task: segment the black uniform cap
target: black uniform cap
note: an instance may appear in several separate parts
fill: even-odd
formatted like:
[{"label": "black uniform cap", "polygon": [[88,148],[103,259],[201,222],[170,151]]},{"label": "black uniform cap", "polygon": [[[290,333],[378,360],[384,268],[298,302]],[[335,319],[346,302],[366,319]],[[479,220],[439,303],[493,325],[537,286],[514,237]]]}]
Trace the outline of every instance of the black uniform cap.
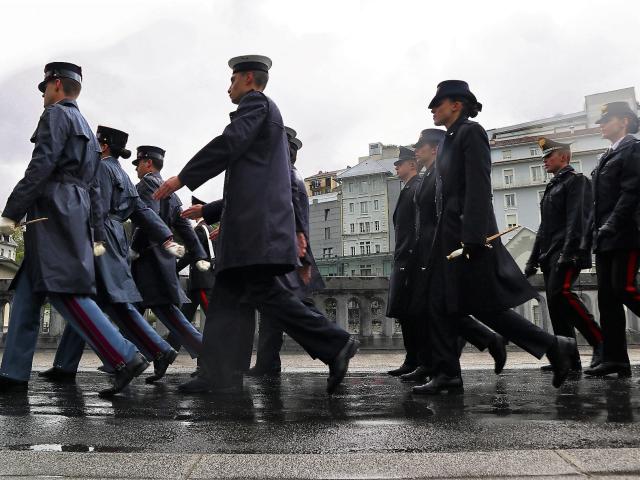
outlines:
[{"label": "black uniform cap", "polygon": [[445,135],[445,131],[438,129],[433,128],[429,128],[421,131],[420,136],[417,142],[413,146],[414,149],[420,148],[426,144],[437,145],[441,142]]},{"label": "black uniform cap", "polygon": [[98,125],[96,136],[99,142],[108,145],[112,150],[120,156],[127,159],[131,156],[131,152],[125,147],[128,140],[128,133],[112,128]]},{"label": "black uniform cap", "polygon": [[46,85],[50,80],[57,78],[69,78],[76,81],[81,84],[82,82],[82,71],[81,67],[71,63],[63,62],[51,62],[46,65],[44,69],[44,80],[37,85],[40,92],[45,93]]},{"label": "black uniform cap", "polygon": [[544,159],[553,152],[558,150],[570,152],[570,144],[565,144],[548,139],[544,137],[538,138],[538,144],[542,150],[541,158]]},{"label": "black uniform cap", "polygon": [[233,73],[248,71],[263,71],[267,74],[272,65],[271,59],[265,56],[259,55],[246,55],[235,57],[229,60],[228,65],[233,71]]},{"label": "black uniform cap", "polygon": [[416,160],[415,155],[415,151],[409,148],[400,145],[399,150],[399,155],[398,159],[394,163],[395,167],[401,164],[406,161],[414,161]]},{"label": "black uniform cap", "polygon": [[165,151],[161,148],[154,146],[138,146],[137,149],[137,155],[136,159],[131,163],[137,166],[140,160],[145,159],[149,159],[154,161],[157,166],[162,167],[164,159]]},{"label": "black uniform cap", "polygon": [[630,121],[629,126],[629,133],[635,133],[638,131],[639,121],[638,117],[634,111],[630,107],[628,103],[623,101],[613,102],[605,104],[601,107],[601,118],[594,123],[601,124],[607,122],[610,118],[615,116],[624,118],[625,117],[629,118]]},{"label": "black uniform cap", "polygon": [[466,98],[475,107],[479,113],[482,109],[482,104],[478,102],[474,94],[470,90],[467,82],[460,80],[445,80],[438,84],[436,93],[428,106],[429,109],[436,107],[444,98]]}]

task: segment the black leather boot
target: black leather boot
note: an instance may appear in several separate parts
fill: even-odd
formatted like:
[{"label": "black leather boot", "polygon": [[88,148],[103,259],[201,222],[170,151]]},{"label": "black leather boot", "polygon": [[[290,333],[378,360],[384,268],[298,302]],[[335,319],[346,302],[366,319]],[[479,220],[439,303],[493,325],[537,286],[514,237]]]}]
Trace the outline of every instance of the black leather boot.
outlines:
[{"label": "black leather boot", "polygon": [[39,372],[38,376],[48,381],[62,383],[70,383],[75,382],[76,376],[76,372],[69,372],[55,366],[47,370]]},{"label": "black leather boot", "polygon": [[506,344],[509,342],[503,337],[496,333],[492,342],[488,347],[488,351],[494,360],[494,370],[495,374],[500,374],[503,370],[506,363],[507,357]]},{"label": "black leather boot", "polygon": [[154,374],[146,378],[145,381],[148,385],[160,379],[164,376],[169,366],[174,362],[178,355],[178,352],[172,348],[168,351],[160,354],[157,358],[153,360],[154,368]]},{"label": "black leather boot", "polygon": [[135,378],[143,373],[150,364],[146,360],[140,353],[136,353],[134,359],[121,368],[118,368],[112,378],[112,386],[99,392],[99,396],[104,397],[113,396],[121,391]]},{"label": "black leather boot", "polygon": [[598,377],[602,377],[613,374],[617,374],[619,378],[629,378],[632,376],[631,372],[631,368],[629,364],[624,363],[610,362],[604,362],[593,368],[587,369],[584,373],[589,376]]},{"label": "black leather boot", "polygon": [[446,392],[450,394],[458,394],[464,392],[462,378],[458,376],[452,377],[442,374],[437,375],[430,381],[424,385],[412,387],[412,391],[414,394],[425,395],[436,395],[442,392]]},{"label": "black leather boot", "polygon": [[553,375],[552,384],[555,388],[559,388],[565,381],[571,369],[577,347],[575,339],[561,336],[556,336],[553,344],[547,353],[547,356],[553,369]]},{"label": "black leather boot", "polygon": [[347,372],[350,359],[357,353],[360,342],[352,338],[349,339],[344,346],[329,365],[329,376],[327,380],[327,393],[332,394],[344,378]]},{"label": "black leather boot", "polygon": [[416,369],[409,373],[401,375],[400,378],[402,382],[414,382],[425,383],[427,380],[431,373],[430,369],[423,365],[419,365]]}]

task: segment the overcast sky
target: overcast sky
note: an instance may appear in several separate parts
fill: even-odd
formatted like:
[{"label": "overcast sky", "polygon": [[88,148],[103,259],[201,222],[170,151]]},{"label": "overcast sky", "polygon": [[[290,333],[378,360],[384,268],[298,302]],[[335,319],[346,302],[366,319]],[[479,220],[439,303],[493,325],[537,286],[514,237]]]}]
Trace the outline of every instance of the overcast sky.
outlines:
[{"label": "overcast sky", "polygon": [[[130,132],[129,149],[148,143],[167,149],[163,176],[175,175],[191,156],[223,129],[234,106],[226,95],[230,74],[226,61],[232,56],[255,53],[269,56],[274,60],[266,93],[277,102],[286,124],[295,128],[304,144],[297,164],[304,176],[356,164],[357,157],[368,154],[368,143],[407,144],[415,141],[421,129],[433,126],[426,107],[439,81],[452,78],[467,80],[484,108],[477,118],[487,129],[583,109],[584,95],[631,86],[640,87],[640,64],[637,59],[640,15],[634,1],[567,2],[461,1],[456,2],[327,0],[316,2],[276,0],[146,1],[45,1],[14,0],[2,4],[0,91],[0,204],[4,204],[15,183],[21,178],[31,155],[30,137],[42,111],[42,99],[35,86],[42,79],[45,62],[66,60],[83,66],[84,80],[79,106],[93,127],[103,124]],[[199,188],[197,195],[211,200],[222,195],[221,177]],[[135,178],[130,161],[123,161],[126,170]],[[184,188],[179,195],[186,201],[190,193]]]}]

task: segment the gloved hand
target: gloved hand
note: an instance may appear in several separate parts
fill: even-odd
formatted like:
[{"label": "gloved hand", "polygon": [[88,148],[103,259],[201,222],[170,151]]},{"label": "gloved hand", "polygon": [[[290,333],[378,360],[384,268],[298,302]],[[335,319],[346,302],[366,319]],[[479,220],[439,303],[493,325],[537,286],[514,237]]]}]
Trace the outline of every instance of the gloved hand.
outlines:
[{"label": "gloved hand", "polygon": [[208,261],[204,260],[200,260],[195,263],[196,268],[200,271],[204,272],[210,269],[212,264]]},{"label": "gloved hand", "polygon": [[526,263],[524,271],[524,275],[528,278],[536,274],[538,270],[536,266],[530,263]]},{"label": "gloved hand", "polygon": [[485,245],[479,244],[470,244],[468,243],[463,245],[463,249],[462,256],[469,260],[472,259],[477,258],[486,247]]},{"label": "gloved hand", "polygon": [[185,253],[185,247],[177,243],[173,239],[169,239],[163,243],[163,248],[172,255],[178,258],[182,258]]},{"label": "gloved hand", "polygon": [[130,247],[129,252],[129,259],[130,261],[134,261],[137,260],[140,256],[140,254],[132,249]]},{"label": "gloved hand", "polygon": [[106,251],[106,248],[104,242],[93,242],[93,255],[96,257],[102,256]]},{"label": "gloved hand", "polygon": [[11,235],[14,231],[16,229],[17,225],[15,221],[9,218],[5,217],[0,217],[0,234],[7,235]]}]

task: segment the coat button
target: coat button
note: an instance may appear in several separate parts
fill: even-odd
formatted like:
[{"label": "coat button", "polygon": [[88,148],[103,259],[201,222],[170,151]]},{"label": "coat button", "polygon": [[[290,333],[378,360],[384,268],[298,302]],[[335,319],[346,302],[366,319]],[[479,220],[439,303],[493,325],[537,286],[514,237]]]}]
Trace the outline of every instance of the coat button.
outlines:
[{"label": "coat button", "polygon": [[401,266],[400,271],[404,271],[405,269],[406,268],[402,267]]},{"label": "coat button", "polygon": [[413,253],[413,249],[409,249],[408,253],[409,252],[411,255]]},{"label": "coat button", "polygon": [[421,267],[421,271],[425,271],[426,269],[426,267]]}]

